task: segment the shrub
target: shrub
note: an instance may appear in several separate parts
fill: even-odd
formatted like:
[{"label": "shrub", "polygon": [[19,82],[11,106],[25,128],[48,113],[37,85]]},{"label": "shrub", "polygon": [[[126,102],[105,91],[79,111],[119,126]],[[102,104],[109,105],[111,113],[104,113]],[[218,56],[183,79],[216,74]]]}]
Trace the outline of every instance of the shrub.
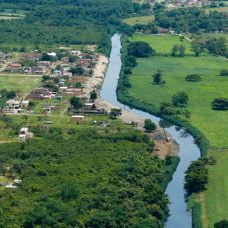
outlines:
[{"label": "shrub", "polygon": [[215,110],[228,110],[228,99],[226,98],[216,98],[212,103],[212,108]]},{"label": "shrub", "polygon": [[188,99],[188,94],[184,91],[182,92],[178,92],[178,93],[173,95],[172,100],[174,106],[179,107],[183,107],[187,105]]},{"label": "shrub", "polygon": [[222,220],[214,224],[214,228],[227,228],[228,226],[228,220]]},{"label": "shrub", "polygon": [[148,43],[142,41],[138,41],[136,42],[132,42],[128,45],[127,49],[128,51],[128,55],[132,55],[136,57],[142,58],[145,57],[149,57],[156,54],[155,50],[150,47]]},{"label": "shrub", "polygon": [[185,181],[185,188],[188,195],[191,195],[192,193],[196,193],[205,190],[205,187],[208,182],[208,170],[205,165],[205,163],[201,160],[197,160],[199,161],[195,161],[191,164],[186,172]]},{"label": "shrub", "polygon": [[147,132],[151,132],[155,130],[156,129],[156,125],[149,119],[146,119],[144,123],[144,127]]},{"label": "shrub", "polygon": [[224,69],[223,68],[220,72],[220,76],[228,76],[228,70]]},{"label": "shrub", "polygon": [[187,75],[185,79],[187,81],[196,82],[201,81],[201,76],[197,74],[189,74],[191,75]]}]

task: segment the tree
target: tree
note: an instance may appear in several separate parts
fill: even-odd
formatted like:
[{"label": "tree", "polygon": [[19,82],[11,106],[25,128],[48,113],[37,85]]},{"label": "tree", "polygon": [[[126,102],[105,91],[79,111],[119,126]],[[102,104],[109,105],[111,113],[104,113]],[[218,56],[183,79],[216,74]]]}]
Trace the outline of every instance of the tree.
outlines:
[{"label": "tree", "polygon": [[222,220],[214,224],[214,228],[227,228],[228,226],[228,220]]},{"label": "tree", "polygon": [[177,46],[179,45],[174,45],[172,49],[171,54],[172,56],[176,56],[178,52],[179,47]]},{"label": "tree", "polygon": [[111,111],[109,115],[110,118],[112,119],[116,119],[118,115],[119,117],[122,113],[121,114],[121,109],[118,109],[114,108],[112,109],[111,110]]},{"label": "tree", "polygon": [[210,38],[212,39],[208,39],[205,43],[205,45],[206,49],[210,52],[209,53],[217,55],[225,56],[227,52],[226,44],[226,40],[223,38]]},{"label": "tree", "polygon": [[228,76],[228,70],[226,69],[222,69],[220,72],[220,76]]},{"label": "tree", "polygon": [[78,67],[72,67],[70,70],[71,73],[75,75],[82,75],[84,73],[84,69],[80,66],[76,66]]},{"label": "tree", "polygon": [[94,215],[90,218],[89,219],[86,223],[86,227],[91,228],[102,228],[100,227],[107,228],[116,227],[116,224],[114,218],[110,216],[103,213],[104,214],[99,213]]},{"label": "tree", "polygon": [[77,186],[73,183],[69,183],[61,187],[61,191],[60,193],[62,200],[67,201],[73,200],[79,197],[79,191]]},{"label": "tree", "polygon": [[163,80],[162,79],[162,71],[161,70],[157,70],[157,71],[153,76],[153,83],[158,85],[163,84],[166,82]]},{"label": "tree", "polygon": [[195,161],[191,164],[186,172],[185,179],[185,188],[188,195],[191,195],[192,193],[196,193],[205,190],[205,187],[208,182],[208,170],[203,161],[201,160],[197,160],[199,161]]},{"label": "tree", "polygon": [[178,93],[173,95],[172,100],[173,105],[177,107],[183,107],[187,105],[188,101],[188,94],[184,91],[182,92],[178,92]]},{"label": "tree", "polygon": [[128,45],[127,49],[128,51],[128,55],[132,55],[139,58],[148,57],[155,55],[155,50],[150,47],[148,43],[141,41],[135,41],[137,42],[132,42]]},{"label": "tree", "polygon": [[94,101],[95,100],[97,99],[97,93],[94,89],[93,91],[91,91],[90,95],[90,99]]},{"label": "tree", "polygon": [[156,129],[156,125],[149,119],[146,119],[144,122],[144,127],[147,132],[151,132],[155,130]]},{"label": "tree", "polygon": [[228,98],[217,98],[213,100],[212,104],[212,108],[215,110],[228,110]]},{"label": "tree", "polygon": [[74,96],[74,97],[71,98],[70,101],[71,104],[74,108],[79,109],[83,107],[83,102],[81,100]]},{"label": "tree", "polygon": [[203,51],[203,42],[199,40],[194,40],[191,42],[191,46],[193,53],[194,51],[195,56],[198,57]]},{"label": "tree", "polygon": [[180,57],[184,57],[185,55],[185,46],[181,45],[180,44],[179,51],[179,55]]}]

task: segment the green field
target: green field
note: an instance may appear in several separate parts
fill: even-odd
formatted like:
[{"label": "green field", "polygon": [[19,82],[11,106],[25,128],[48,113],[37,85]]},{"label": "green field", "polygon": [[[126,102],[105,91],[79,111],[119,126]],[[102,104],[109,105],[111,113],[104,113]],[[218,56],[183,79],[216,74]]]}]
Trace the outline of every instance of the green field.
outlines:
[{"label": "green field", "polygon": [[[157,52],[166,55],[147,58],[137,59],[138,65],[133,70],[133,75],[129,77],[132,86],[129,90],[130,96],[148,104],[152,104],[159,106],[161,102],[171,102],[171,98],[174,93],[181,91],[186,91],[189,96],[189,103],[187,108],[191,113],[190,123],[204,133],[209,141],[211,149],[217,160],[223,161],[223,163],[219,162],[216,167],[217,176],[210,175],[211,180],[208,187],[208,191],[206,191],[206,209],[207,217],[210,217],[209,222],[209,227],[213,227],[213,223],[228,216],[226,205],[228,205],[228,193],[227,188],[220,188],[219,192],[212,186],[219,186],[222,180],[224,186],[228,186],[228,180],[225,171],[221,172],[223,166],[228,166],[228,160],[227,156],[228,148],[228,133],[227,129],[228,123],[228,112],[217,111],[211,110],[211,103],[214,98],[221,97],[227,97],[228,78],[219,76],[220,69],[227,69],[228,65],[226,60],[205,54],[199,57],[195,57],[191,52],[189,44],[185,42],[186,51],[189,55],[183,58],[167,56],[173,45],[181,42],[178,37],[169,35],[167,36],[160,36],[142,35],[138,34],[131,39],[133,41],[139,40],[148,42]],[[162,70],[166,83],[163,87],[152,84],[152,76],[158,69]],[[202,75],[202,81],[194,83],[185,81],[186,75],[196,73]],[[213,205],[215,200],[220,207],[220,210],[215,210],[209,205]]]},{"label": "green field", "polygon": [[150,16],[146,16],[132,17],[124,19],[123,18],[123,22],[124,22],[132,26],[132,25],[139,24],[146,24],[151,23],[154,19],[154,15],[148,15]]},{"label": "green field", "polygon": [[12,74],[10,75],[6,75],[0,74],[0,90],[2,89],[18,91],[22,92],[23,96],[24,95],[30,92],[31,90],[39,85],[41,81],[41,77],[33,76],[16,75]]},{"label": "green field", "polygon": [[192,54],[191,50],[191,46],[189,42],[185,40],[181,41],[179,37],[178,36],[156,35],[143,35],[140,33],[136,33],[131,39],[131,41],[140,41],[143,39],[144,41],[148,43],[156,50],[157,54],[170,54],[172,49],[173,45],[177,44],[180,45],[184,45],[186,49],[186,54]]}]

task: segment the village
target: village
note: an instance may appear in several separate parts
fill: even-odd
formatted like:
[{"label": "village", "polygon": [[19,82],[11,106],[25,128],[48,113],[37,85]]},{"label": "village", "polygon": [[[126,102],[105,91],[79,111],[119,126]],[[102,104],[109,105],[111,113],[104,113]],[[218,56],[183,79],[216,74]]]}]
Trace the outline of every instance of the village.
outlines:
[{"label": "village", "polygon": [[[22,93],[19,91],[13,91],[14,95],[9,98],[11,99],[6,100],[5,105],[0,109],[1,113],[14,114],[39,114],[50,115],[53,113],[62,115],[68,112],[76,122],[84,120],[84,114],[102,114],[107,113],[102,109],[96,108],[94,101],[97,97],[97,88],[102,82],[108,61],[106,57],[98,54],[93,50],[86,50],[85,52],[68,48],[60,53],[53,52],[40,54],[36,49],[34,52],[22,53],[19,58],[13,58],[13,54],[8,54],[0,53],[0,64],[1,73],[10,75],[12,77],[19,74],[29,77],[40,77],[42,78],[40,86],[34,89],[27,94]],[[78,104],[73,105],[70,101],[73,97]]]}]

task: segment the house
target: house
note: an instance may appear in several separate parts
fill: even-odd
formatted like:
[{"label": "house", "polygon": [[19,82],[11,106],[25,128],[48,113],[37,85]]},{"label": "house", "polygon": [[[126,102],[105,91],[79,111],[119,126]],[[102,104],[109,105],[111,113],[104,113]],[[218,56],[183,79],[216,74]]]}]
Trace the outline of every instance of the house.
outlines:
[{"label": "house", "polygon": [[54,75],[52,76],[57,77],[63,76],[62,75],[62,74],[61,70],[54,70]]},{"label": "house", "polygon": [[38,75],[42,75],[46,73],[46,67],[42,66],[40,66],[33,68],[33,70],[34,74]]},{"label": "house", "polygon": [[69,62],[69,58],[67,57],[62,57],[61,60],[63,63],[68,63]]},{"label": "house", "polygon": [[18,63],[13,63],[11,64],[7,67],[11,69],[11,72],[15,72],[20,70],[22,67],[22,65]]},{"label": "house", "polygon": [[38,67],[47,67],[51,66],[51,62],[49,61],[41,61],[37,63]]},{"label": "house", "polygon": [[74,115],[73,114],[72,119],[78,123],[84,121],[85,116],[81,115]]},{"label": "house", "polygon": [[20,140],[24,140],[24,141],[28,139],[31,139],[33,137],[33,133],[28,131],[28,128],[24,127],[25,128],[21,128],[19,134],[19,138]]},{"label": "house", "polygon": [[80,96],[84,94],[83,89],[84,88],[68,88],[67,90],[66,88],[65,94],[71,96]]},{"label": "house", "polygon": [[16,100],[11,99],[7,101],[5,106],[5,110],[12,113],[16,113],[20,112],[21,108],[21,102]]},{"label": "house", "polygon": [[24,55],[23,53],[23,57],[22,55],[23,59],[25,59],[27,61],[39,61],[40,57],[41,59],[41,54],[39,53],[25,53]]},{"label": "house", "polygon": [[50,56],[55,57],[56,57],[57,54],[55,52],[46,53]]},{"label": "house", "polygon": [[46,96],[50,95],[51,92],[50,91],[48,88],[36,88],[36,90],[35,88],[27,98],[28,100],[28,98],[33,99],[44,99],[44,96]]},{"label": "house", "polygon": [[22,100],[21,103],[21,108],[28,108],[29,104],[29,100]]},{"label": "house", "polygon": [[51,113],[55,108],[56,107],[52,105],[48,105],[43,108],[45,113],[50,114],[51,114]]},{"label": "house", "polygon": [[92,110],[95,105],[94,103],[85,103],[84,105],[85,109],[90,110]]},{"label": "house", "polygon": [[82,53],[81,51],[77,50],[71,50],[70,53],[71,55],[80,57]]}]

